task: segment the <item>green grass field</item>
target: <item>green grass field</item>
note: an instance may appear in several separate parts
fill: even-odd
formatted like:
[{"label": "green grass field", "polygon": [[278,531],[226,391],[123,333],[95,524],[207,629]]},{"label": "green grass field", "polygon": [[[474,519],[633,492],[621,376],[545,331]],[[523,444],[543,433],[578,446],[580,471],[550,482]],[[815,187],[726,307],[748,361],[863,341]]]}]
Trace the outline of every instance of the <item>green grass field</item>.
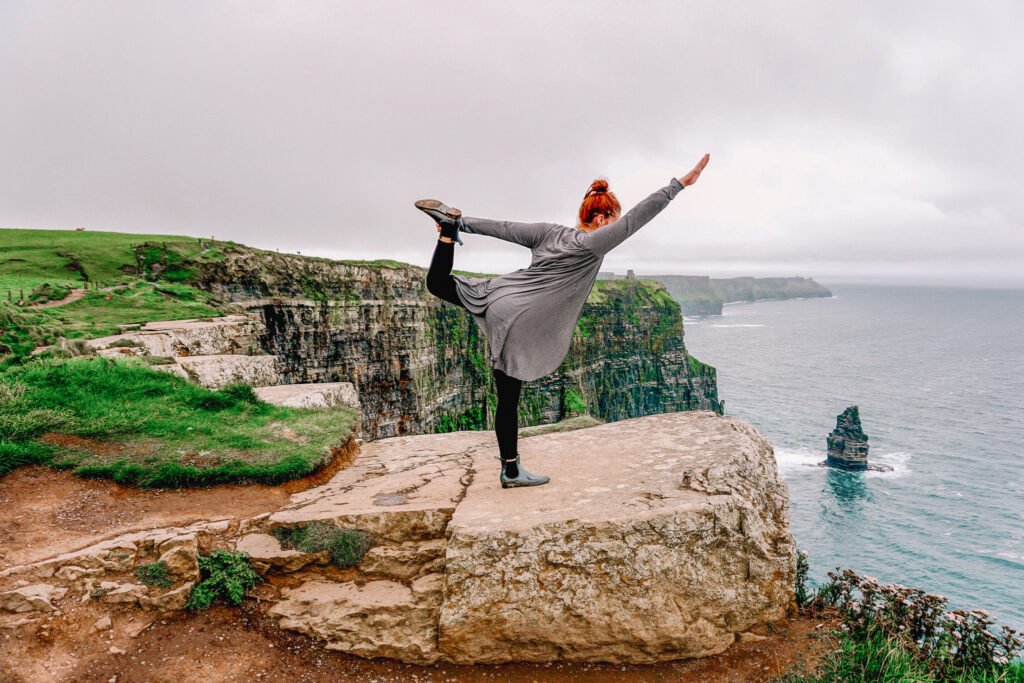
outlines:
[{"label": "green grass field", "polygon": [[204,251],[198,239],[176,235],[138,234],[98,231],[14,229],[0,229],[0,295],[6,300],[8,290],[24,289],[25,293],[44,282],[81,287],[85,280],[110,284],[124,281],[126,277],[134,277],[136,260],[133,246],[146,242],[164,242],[181,246],[182,252],[198,254]]},{"label": "green grass field", "polygon": [[109,478],[119,483],[150,487],[202,486],[230,482],[278,483],[310,474],[327,462],[330,447],[340,445],[358,419],[357,411],[344,405],[329,409],[301,409],[277,407],[258,400],[250,387],[241,384],[216,391],[197,386],[178,376],[149,367],[144,358],[46,358],[7,369],[0,377],[0,476],[23,464],[47,464],[60,468],[71,468],[81,476]]}]

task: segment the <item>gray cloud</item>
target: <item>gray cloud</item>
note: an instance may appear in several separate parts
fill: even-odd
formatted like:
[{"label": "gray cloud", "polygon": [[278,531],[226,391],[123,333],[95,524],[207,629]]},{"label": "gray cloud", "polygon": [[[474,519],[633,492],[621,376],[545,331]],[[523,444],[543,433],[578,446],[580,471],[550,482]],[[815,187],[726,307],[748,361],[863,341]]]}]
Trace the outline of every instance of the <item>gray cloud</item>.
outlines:
[{"label": "gray cloud", "polygon": [[[972,5],[944,2],[790,2],[737,5],[678,2],[345,2],[0,3],[0,226],[99,229],[214,236],[266,248],[345,258],[392,258],[427,265],[436,232],[411,202],[437,195],[474,216],[573,223],[579,200],[592,179],[604,175],[627,207],[689,169],[706,150],[713,156],[705,175],[646,228],[607,257],[605,270],[714,274],[803,275],[1024,286],[1024,199],[1016,187],[1024,145],[1015,125],[1024,95],[1024,50],[1014,32],[1024,18],[1024,7],[1008,1]],[[520,248],[469,235],[455,267],[496,272],[528,265],[529,255]]]}]

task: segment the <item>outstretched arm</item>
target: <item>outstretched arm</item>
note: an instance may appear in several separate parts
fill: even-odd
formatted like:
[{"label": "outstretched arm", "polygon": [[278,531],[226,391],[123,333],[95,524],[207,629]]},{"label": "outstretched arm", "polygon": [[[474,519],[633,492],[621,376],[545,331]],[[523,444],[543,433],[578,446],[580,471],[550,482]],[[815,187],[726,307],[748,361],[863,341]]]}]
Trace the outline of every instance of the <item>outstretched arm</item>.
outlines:
[{"label": "outstretched arm", "polygon": [[522,223],[507,221],[499,221],[463,215],[462,232],[487,235],[518,244],[532,249],[542,240],[554,224],[550,223]]},{"label": "outstretched arm", "polygon": [[599,228],[583,235],[583,243],[596,255],[603,256],[638,230],[664,209],[683,187],[677,178],[672,178],[669,184],[648,196],[613,223]]},{"label": "outstretched arm", "polygon": [[710,155],[706,153],[693,169],[681,178],[673,178],[668,185],[650,195],[613,223],[599,228],[583,235],[583,243],[596,255],[603,256],[634,233],[665,208],[672,199],[686,186],[694,184],[708,163]]}]

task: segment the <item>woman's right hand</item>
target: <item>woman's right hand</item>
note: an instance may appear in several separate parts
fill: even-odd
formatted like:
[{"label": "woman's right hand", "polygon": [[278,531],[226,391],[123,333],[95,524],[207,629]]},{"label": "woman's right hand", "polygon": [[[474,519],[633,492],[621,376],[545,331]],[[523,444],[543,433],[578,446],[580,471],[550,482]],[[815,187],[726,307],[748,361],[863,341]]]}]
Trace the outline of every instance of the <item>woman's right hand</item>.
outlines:
[{"label": "woman's right hand", "polygon": [[684,187],[695,183],[699,177],[700,174],[709,161],[710,156],[707,152],[690,172],[679,179],[679,181]]}]

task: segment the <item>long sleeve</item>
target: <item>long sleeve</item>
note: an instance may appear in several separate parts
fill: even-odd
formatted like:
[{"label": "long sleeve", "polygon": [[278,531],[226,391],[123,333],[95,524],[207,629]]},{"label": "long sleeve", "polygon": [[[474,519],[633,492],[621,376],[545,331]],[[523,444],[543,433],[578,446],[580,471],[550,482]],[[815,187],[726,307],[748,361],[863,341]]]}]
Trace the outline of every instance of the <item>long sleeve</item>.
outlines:
[{"label": "long sleeve", "polygon": [[532,249],[542,240],[554,224],[550,223],[522,223],[507,221],[498,221],[476,217],[464,216],[462,232],[487,235],[518,244]]},{"label": "long sleeve", "polygon": [[613,223],[583,235],[583,243],[596,255],[603,256],[638,230],[664,209],[684,186],[674,176],[668,185],[656,191],[640,202]]}]

